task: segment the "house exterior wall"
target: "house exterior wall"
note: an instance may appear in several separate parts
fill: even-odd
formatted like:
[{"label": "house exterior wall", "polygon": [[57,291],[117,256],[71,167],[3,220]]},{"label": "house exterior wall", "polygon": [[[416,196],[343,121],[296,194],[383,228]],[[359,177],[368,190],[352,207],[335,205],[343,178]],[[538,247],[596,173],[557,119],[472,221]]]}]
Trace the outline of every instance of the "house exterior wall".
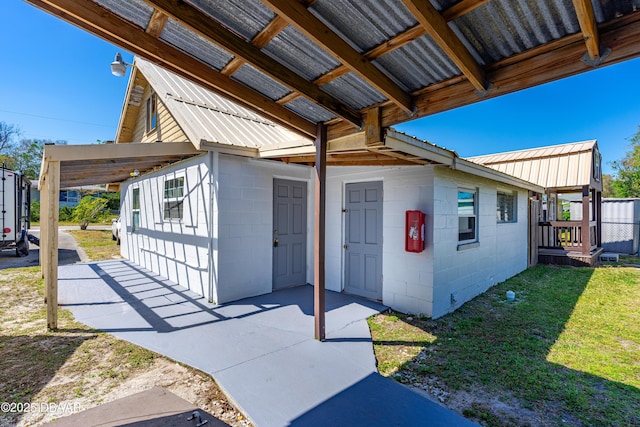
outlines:
[{"label": "house exterior wall", "polygon": [[[181,162],[140,178],[124,183],[121,190],[121,214],[124,233],[121,239],[121,255],[137,264],[192,290],[214,302],[223,303],[272,291],[273,191],[273,178],[307,181],[307,237],[307,282],[313,281],[313,195],[312,168],[285,164],[278,162],[252,160],[245,158],[215,153],[210,153]],[[164,180],[185,176],[184,212],[182,221],[163,219]],[[133,231],[132,194],[137,187],[140,195],[140,230]]]},{"label": "house exterior wall", "polygon": [[[441,167],[427,166],[406,167],[329,167],[327,171],[326,252],[326,289],[340,292],[344,287],[344,227],[343,214],[345,186],[351,182],[383,181],[383,303],[399,311],[435,317],[448,313],[492,286],[526,269],[528,260],[528,199],[526,190],[506,187],[496,182]],[[215,153],[209,153],[179,163],[124,184],[122,188],[122,216],[123,220],[122,255],[140,265],[218,303],[223,303],[272,291],[273,233],[273,179],[307,181],[307,283],[313,283],[313,220],[314,168]],[[478,244],[458,248],[458,188],[472,188],[478,191]],[[426,249],[420,253],[409,253],[404,251],[405,215],[406,210],[420,210],[426,214]],[[165,180],[185,176],[184,216],[182,221],[163,220],[163,193]],[[509,189],[517,192],[517,223],[496,223],[497,189]],[[140,231],[132,231],[132,190],[140,188]]]},{"label": "house exterior wall", "polygon": [[[208,229],[210,198],[208,192],[209,172],[209,155],[205,155],[192,158],[136,179],[123,183],[121,190],[121,215],[122,221],[121,252],[122,256],[145,268],[169,279],[207,298],[213,298],[208,289],[209,279],[209,227]],[[184,176],[184,187],[183,216],[182,220],[167,220],[163,218],[164,204],[164,186],[165,180]],[[140,228],[136,231],[132,230],[133,222],[132,198],[134,189],[139,189],[140,205]]]},{"label": "house exterior wall", "polygon": [[408,167],[331,167],[327,169],[326,236],[326,289],[340,292],[344,286],[343,252],[344,228],[343,213],[345,186],[349,183],[369,181],[383,181],[383,303],[399,311],[431,315],[433,276],[433,244],[429,243],[431,238],[428,231],[426,249],[421,253],[408,253],[404,251],[405,210],[420,210],[427,214],[425,229],[429,230],[433,221],[433,169],[428,167],[412,166]]},{"label": "house exterior wall", "polygon": [[307,283],[313,282],[313,198],[314,190],[312,177],[313,169],[305,166],[289,165],[277,161],[256,160],[235,156],[219,154],[218,195],[218,225],[219,229],[218,242],[218,304],[246,297],[272,292],[273,226],[273,179],[278,178],[307,182]]},{"label": "house exterior wall", "polygon": [[[433,229],[432,233],[434,250],[433,255],[433,303],[432,317],[439,317],[460,307],[463,303],[484,292],[490,287],[511,277],[526,269],[528,262],[528,192],[523,189],[510,188],[490,180],[478,178],[471,175],[440,167],[433,167],[434,174]],[[478,189],[478,243],[459,247],[458,240],[458,188]],[[517,191],[517,223],[497,223],[496,216],[497,189],[509,189]]]},{"label": "house exterior wall", "polygon": [[187,142],[188,138],[181,129],[176,121],[167,109],[159,94],[157,96],[157,124],[155,129],[146,133],[147,101],[152,93],[151,87],[147,86],[144,91],[133,135],[133,142],[154,142],[158,141],[173,142]]}]

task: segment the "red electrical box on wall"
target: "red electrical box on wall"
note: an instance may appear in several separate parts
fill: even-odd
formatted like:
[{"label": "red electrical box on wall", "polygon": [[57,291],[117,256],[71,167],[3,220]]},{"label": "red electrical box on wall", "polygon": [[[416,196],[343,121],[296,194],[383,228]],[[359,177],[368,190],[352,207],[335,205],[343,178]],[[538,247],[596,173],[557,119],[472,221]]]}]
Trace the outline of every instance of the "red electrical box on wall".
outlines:
[{"label": "red electrical box on wall", "polygon": [[410,252],[419,253],[423,251],[425,247],[425,214],[420,211],[414,210],[406,211],[405,232],[405,251]]}]

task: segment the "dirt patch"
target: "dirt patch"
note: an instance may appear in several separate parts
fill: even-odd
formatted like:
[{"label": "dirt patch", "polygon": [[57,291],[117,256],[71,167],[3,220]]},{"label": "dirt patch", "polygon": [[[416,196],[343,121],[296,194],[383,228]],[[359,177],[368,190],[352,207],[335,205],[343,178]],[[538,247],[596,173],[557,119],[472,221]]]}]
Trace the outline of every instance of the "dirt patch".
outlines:
[{"label": "dirt patch", "polygon": [[201,408],[234,427],[252,425],[241,412],[237,410],[221,391],[211,377],[197,370],[181,365],[158,354],[75,322],[69,310],[59,310],[59,331],[51,332],[46,330],[46,310],[44,304],[43,281],[38,268],[4,269],[0,275],[0,343],[0,401],[14,404],[14,408],[4,408],[0,413],[0,426],[35,426],[155,387],[163,387],[197,407]]}]

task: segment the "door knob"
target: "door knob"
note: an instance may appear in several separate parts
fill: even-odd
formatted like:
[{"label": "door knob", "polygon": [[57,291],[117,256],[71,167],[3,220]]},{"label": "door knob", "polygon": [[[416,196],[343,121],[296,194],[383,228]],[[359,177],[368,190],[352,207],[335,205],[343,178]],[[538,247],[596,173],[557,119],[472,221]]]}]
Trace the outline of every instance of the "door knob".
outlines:
[{"label": "door knob", "polygon": [[278,247],[278,239],[274,239],[273,242],[273,247]]}]

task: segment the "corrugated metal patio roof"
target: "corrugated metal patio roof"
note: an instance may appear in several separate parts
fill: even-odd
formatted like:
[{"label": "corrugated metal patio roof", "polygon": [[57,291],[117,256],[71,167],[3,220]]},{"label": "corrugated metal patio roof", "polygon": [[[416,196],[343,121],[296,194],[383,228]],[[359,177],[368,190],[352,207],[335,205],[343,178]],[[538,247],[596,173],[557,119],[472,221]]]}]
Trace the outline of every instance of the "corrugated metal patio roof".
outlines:
[{"label": "corrugated metal patio roof", "polygon": [[193,0],[178,2],[167,0],[26,0],[33,4],[151,61],[265,114],[271,120],[309,137],[315,137],[317,123],[327,123],[329,140],[360,132],[370,109],[379,109],[382,127],[388,127],[417,118],[509,93],[590,70],[597,66],[611,64],[640,56],[640,0],[549,0],[545,1],[511,0],[373,0],[364,2],[357,0]]}]

